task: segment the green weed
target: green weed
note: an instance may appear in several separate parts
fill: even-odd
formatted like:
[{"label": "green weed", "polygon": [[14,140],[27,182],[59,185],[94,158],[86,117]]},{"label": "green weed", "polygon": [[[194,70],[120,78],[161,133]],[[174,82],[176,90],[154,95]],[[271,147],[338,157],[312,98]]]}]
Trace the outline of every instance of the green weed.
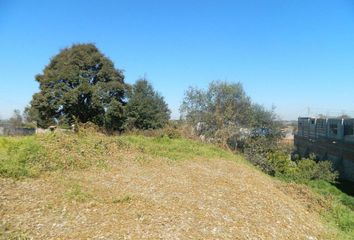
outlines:
[{"label": "green weed", "polygon": [[46,157],[46,153],[42,146],[32,137],[24,137],[20,138],[0,138],[0,176],[18,178],[26,176],[37,176],[40,171],[39,163]]},{"label": "green weed", "polygon": [[75,183],[71,185],[65,195],[67,199],[71,201],[83,203],[93,199],[93,195],[84,190],[81,185]]}]

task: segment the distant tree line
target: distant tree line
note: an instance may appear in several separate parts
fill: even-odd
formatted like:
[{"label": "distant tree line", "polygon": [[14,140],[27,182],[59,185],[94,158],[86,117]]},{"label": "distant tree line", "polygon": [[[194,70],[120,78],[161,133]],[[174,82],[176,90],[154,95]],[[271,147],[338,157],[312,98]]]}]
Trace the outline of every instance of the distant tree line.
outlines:
[{"label": "distant tree line", "polygon": [[26,126],[25,125],[25,121],[23,115],[22,115],[20,110],[16,109],[13,112],[12,116],[9,119],[3,120],[0,119],[0,124],[7,125],[9,125],[17,128]]}]

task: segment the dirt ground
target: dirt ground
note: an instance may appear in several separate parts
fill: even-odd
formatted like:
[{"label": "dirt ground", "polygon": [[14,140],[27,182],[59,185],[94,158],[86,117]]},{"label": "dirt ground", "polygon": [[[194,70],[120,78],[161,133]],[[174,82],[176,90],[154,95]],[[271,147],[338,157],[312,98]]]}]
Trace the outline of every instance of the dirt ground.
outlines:
[{"label": "dirt ground", "polygon": [[304,239],[311,240],[328,238],[328,232],[322,224],[316,212],[311,210],[304,202],[293,197],[292,191],[281,186],[269,177],[244,164],[226,160],[197,160],[172,162],[164,159],[152,159],[148,157],[139,157],[127,154],[121,160],[113,162],[105,167],[78,171],[48,173],[36,179],[29,178],[19,181],[0,178],[0,232],[3,238],[18,236],[26,236],[31,239]]}]

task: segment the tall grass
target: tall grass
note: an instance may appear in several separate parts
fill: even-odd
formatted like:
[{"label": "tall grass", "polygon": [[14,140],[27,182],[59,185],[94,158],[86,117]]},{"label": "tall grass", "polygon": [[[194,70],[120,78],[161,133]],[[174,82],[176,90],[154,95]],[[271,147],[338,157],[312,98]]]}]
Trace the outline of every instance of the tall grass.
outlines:
[{"label": "tall grass", "polygon": [[88,135],[84,134],[56,133],[54,134],[48,134],[25,137],[8,137],[0,138],[0,176],[16,178],[38,176],[41,172],[45,171],[73,169],[82,169],[94,165],[103,167],[108,160],[118,154],[114,154],[121,149],[121,143],[112,138],[97,134]]},{"label": "tall grass", "polygon": [[347,239],[354,239],[354,198],[342,192],[336,187],[329,183],[324,181],[310,181],[306,184],[316,192],[326,197],[330,205],[326,211],[322,213],[326,220],[339,229]]},{"label": "tall grass", "polygon": [[25,176],[35,176],[39,174],[40,168],[38,164],[42,159],[46,158],[46,152],[42,146],[38,143],[34,137],[18,137],[16,138],[0,138],[0,176],[19,178]]},{"label": "tall grass", "polygon": [[[30,177],[38,176],[41,172],[45,171],[73,169],[83,169],[93,165],[100,166],[105,164],[110,161],[114,161],[123,156],[126,151],[134,152],[143,157],[144,156],[164,158],[174,161],[200,159],[227,159],[245,162],[241,156],[212,145],[199,142],[183,138],[171,138],[167,136],[161,136],[149,137],[138,135],[112,136],[106,136],[94,133],[83,133],[79,134],[67,133],[58,133],[35,136],[23,137],[6,137],[0,138],[0,176],[13,178]],[[308,181],[305,183],[316,192],[326,197],[329,203],[329,207],[326,211],[322,213],[327,222],[337,228],[342,239],[354,239],[354,198],[345,194],[329,183],[324,181]],[[84,201],[90,198],[80,187],[75,186],[67,193],[67,197],[76,201]]]},{"label": "tall grass", "polygon": [[25,137],[8,137],[0,138],[0,176],[17,178],[38,176],[42,171],[83,169],[93,165],[98,166],[105,166],[109,160],[113,161],[124,156],[121,151],[128,151],[150,155],[152,157],[160,157],[172,160],[188,160],[200,158],[211,159],[221,158],[224,159],[241,160],[239,156],[212,145],[182,138],[172,139],[166,136],[158,137],[149,137],[138,135],[114,136],[106,136],[101,134],[84,132],[80,134],[66,133],[59,133]]},{"label": "tall grass", "polygon": [[172,139],[165,136],[159,137],[149,137],[138,135],[127,135],[118,138],[124,142],[129,143],[134,148],[144,153],[149,154],[153,156],[166,158],[172,160],[190,160],[200,158],[210,159],[214,159],[218,158],[225,159],[241,160],[241,157],[229,151],[224,150],[211,144],[207,144],[192,140],[181,138]]}]

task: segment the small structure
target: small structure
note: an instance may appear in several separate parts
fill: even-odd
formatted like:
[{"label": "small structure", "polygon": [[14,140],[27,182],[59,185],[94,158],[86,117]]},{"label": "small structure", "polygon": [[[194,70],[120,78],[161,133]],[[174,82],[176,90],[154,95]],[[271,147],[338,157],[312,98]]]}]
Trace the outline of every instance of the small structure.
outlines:
[{"label": "small structure", "polygon": [[340,178],[354,182],[354,118],[347,119],[329,118],[320,118],[300,117],[298,120],[298,131],[295,135],[294,142],[296,148],[301,157],[308,157],[309,153],[313,153],[321,160],[329,160],[333,163],[333,167],[340,172]]}]

